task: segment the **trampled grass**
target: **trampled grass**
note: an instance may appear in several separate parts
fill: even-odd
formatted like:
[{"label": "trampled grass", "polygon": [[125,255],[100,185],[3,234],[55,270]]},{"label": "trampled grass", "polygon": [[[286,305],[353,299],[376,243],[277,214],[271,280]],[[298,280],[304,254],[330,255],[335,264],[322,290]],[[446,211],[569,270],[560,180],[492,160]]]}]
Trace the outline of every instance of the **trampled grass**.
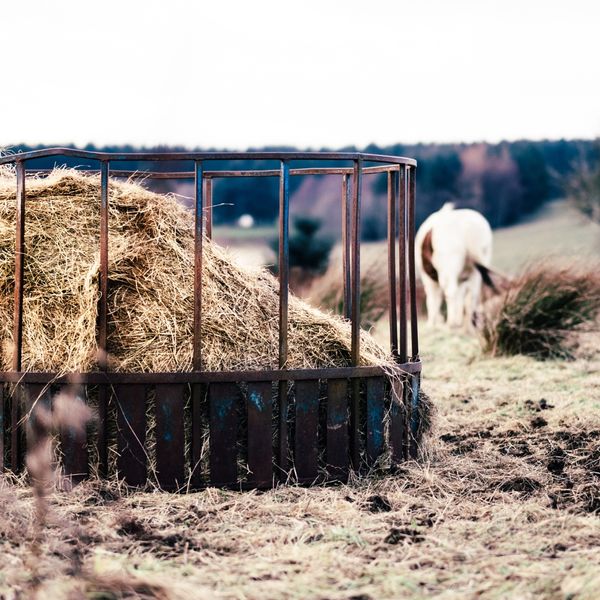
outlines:
[{"label": "trampled grass", "polygon": [[282,488],[264,493],[238,493],[212,489],[189,495],[127,493],[118,487],[91,483],[51,498],[50,524],[43,533],[40,556],[32,558],[30,521],[34,504],[28,487],[4,483],[2,490],[0,593],[6,597],[181,598],[596,598],[600,579],[600,359],[596,339],[584,340],[577,360],[537,362],[527,357],[493,358],[483,356],[475,339],[441,332],[423,332],[426,390],[438,403],[438,420],[431,442],[431,458],[424,464],[409,463],[394,476],[354,481],[342,487]]}]

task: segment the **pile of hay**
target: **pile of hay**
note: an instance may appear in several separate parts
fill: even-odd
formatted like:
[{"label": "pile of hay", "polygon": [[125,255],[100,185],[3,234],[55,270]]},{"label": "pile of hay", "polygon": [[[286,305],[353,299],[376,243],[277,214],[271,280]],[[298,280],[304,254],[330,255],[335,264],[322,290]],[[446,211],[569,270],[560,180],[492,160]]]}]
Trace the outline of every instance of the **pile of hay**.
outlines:
[{"label": "pile of hay", "polygon": [[587,328],[594,327],[600,310],[600,278],[597,268],[572,264],[559,266],[548,261],[528,268],[508,286],[503,293],[486,304],[486,314],[481,332],[484,349],[493,355],[529,355],[539,359],[558,358],[571,358],[576,344],[576,334]]},{"label": "pile of hay", "polygon": [[[172,197],[153,194],[136,183],[109,181],[109,362],[111,370],[140,372],[187,371],[192,369],[193,307],[193,215]],[[23,370],[69,372],[97,369],[97,326],[99,287],[100,176],[85,175],[72,170],[56,170],[45,178],[27,177],[23,343]],[[205,239],[202,298],[202,357],[204,370],[266,369],[278,367],[278,283],[267,271],[250,271],[235,263],[225,250]],[[350,365],[350,325],[341,319],[321,312],[292,296],[289,303],[289,368],[316,368]],[[0,368],[10,370],[12,355],[16,185],[13,171],[0,171]],[[362,333],[360,362],[364,365],[384,365],[394,368],[385,351],[368,334]]]}]

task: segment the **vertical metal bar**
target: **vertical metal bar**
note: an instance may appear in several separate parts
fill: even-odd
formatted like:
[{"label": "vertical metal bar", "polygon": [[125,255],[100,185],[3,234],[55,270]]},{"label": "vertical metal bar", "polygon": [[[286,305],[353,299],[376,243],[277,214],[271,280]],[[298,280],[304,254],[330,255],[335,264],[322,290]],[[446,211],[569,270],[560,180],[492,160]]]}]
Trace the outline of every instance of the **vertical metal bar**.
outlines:
[{"label": "vertical metal bar", "polygon": [[351,188],[349,184],[349,174],[344,174],[342,180],[342,253],[343,275],[343,314],[346,319],[350,319],[352,302],[350,289],[351,289],[350,243],[351,221]]},{"label": "vertical metal bar", "polygon": [[193,344],[193,369],[197,371],[201,370],[202,363],[201,358],[201,305],[202,283],[202,271],[203,207],[203,170],[201,161],[195,161],[195,226],[194,249],[194,321]]},{"label": "vertical metal bar", "polygon": [[[409,222],[408,226],[409,242],[409,269],[411,313],[411,361],[419,361],[419,347],[417,313],[415,266],[415,221],[416,199],[416,167],[411,167],[410,171],[409,194]],[[412,458],[416,458],[418,453],[418,431],[420,427],[420,413],[419,398],[420,376],[416,374],[411,376],[409,381],[410,385],[407,391],[407,395],[410,400],[410,439],[408,453]]]},{"label": "vertical metal bar", "polygon": [[[287,364],[288,350],[288,306],[289,284],[289,166],[285,161],[281,161],[280,174],[279,223],[279,256],[278,267],[280,291],[279,296],[279,368],[284,370]],[[279,404],[279,467],[283,472],[287,472],[288,462],[288,385],[286,380],[279,382],[278,400]]]},{"label": "vertical metal bar", "polygon": [[[109,165],[108,161],[101,161],[101,172],[100,224],[100,297],[98,321],[99,325],[98,338],[98,361],[100,370],[106,370],[108,364],[107,347],[108,325],[108,277],[109,211],[108,198],[109,176]],[[105,477],[108,471],[107,420],[109,393],[109,388],[105,384],[98,387],[98,438],[97,442],[98,454],[98,467],[100,476]]]},{"label": "vertical metal bar", "polygon": [[25,229],[25,167],[23,161],[17,161],[16,166],[17,185],[16,200],[16,227],[15,250],[15,273],[14,277],[15,281],[14,294],[14,315],[13,338],[14,346],[12,367],[14,371],[21,371],[22,347],[23,300],[24,277]]},{"label": "vertical metal bar", "polygon": [[418,324],[417,319],[416,288],[415,265],[415,218],[416,186],[416,174],[415,167],[410,167],[409,174],[409,196],[408,201],[409,205],[408,218],[408,236],[409,270],[410,298],[411,330],[411,360],[415,361],[419,360]]},{"label": "vertical metal bar", "polygon": [[397,357],[398,349],[397,297],[396,255],[396,246],[395,242],[397,233],[396,216],[398,171],[388,171],[387,176],[388,208],[388,213],[387,217],[388,223],[387,233],[388,255],[388,274],[389,296],[389,317],[390,339],[390,347],[392,355]]},{"label": "vertical metal bar", "polygon": [[[194,319],[193,342],[193,369],[197,371],[202,369],[201,350],[201,313],[202,277],[204,200],[203,195],[203,166],[201,161],[195,161],[195,226],[194,249]],[[191,482],[193,487],[199,487],[202,479],[200,464],[202,452],[203,387],[199,384],[194,384],[192,388],[192,418],[191,445],[192,475]]]},{"label": "vertical metal bar", "polygon": [[354,166],[352,186],[353,197],[352,202],[351,255],[352,259],[351,270],[351,288],[352,292],[351,323],[351,360],[353,366],[358,366],[360,357],[360,298],[361,294],[360,289],[360,219],[361,199],[362,177],[362,159],[360,158],[354,161]]},{"label": "vertical metal bar", "polygon": [[104,161],[101,164],[101,185],[100,228],[100,295],[99,318],[99,336],[98,340],[99,352],[99,365],[101,370],[106,370],[107,366],[107,332],[108,310],[108,223],[109,219],[108,200],[108,184],[109,166],[108,162]]},{"label": "vertical metal bar", "polygon": [[213,182],[212,178],[208,177],[205,180],[205,193],[206,215],[205,234],[208,239],[212,239],[212,232],[213,210]]},{"label": "vertical metal bar", "polygon": [[401,364],[407,362],[407,283],[407,257],[406,253],[407,239],[406,233],[407,223],[406,180],[406,168],[403,164],[400,168],[399,177],[400,183],[399,187],[400,193],[399,220],[399,297],[400,302],[399,307],[399,352],[398,359]]},{"label": "vertical metal bar", "polygon": [[281,161],[280,186],[279,221],[279,261],[278,265],[280,294],[279,311],[279,369],[286,368],[288,348],[288,305],[289,283],[289,166],[285,161]]},{"label": "vertical metal bar", "polygon": [[[360,322],[361,318],[360,301],[361,294],[360,287],[360,230],[361,208],[362,176],[363,161],[359,158],[354,163],[352,190],[352,216],[351,247],[352,251],[351,278],[352,299],[351,304],[351,359],[353,367],[360,364]],[[360,389],[361,381],[358,377],[351,380],[350,429],[350,455],[353,468],[358,470],[360,461]]]}]

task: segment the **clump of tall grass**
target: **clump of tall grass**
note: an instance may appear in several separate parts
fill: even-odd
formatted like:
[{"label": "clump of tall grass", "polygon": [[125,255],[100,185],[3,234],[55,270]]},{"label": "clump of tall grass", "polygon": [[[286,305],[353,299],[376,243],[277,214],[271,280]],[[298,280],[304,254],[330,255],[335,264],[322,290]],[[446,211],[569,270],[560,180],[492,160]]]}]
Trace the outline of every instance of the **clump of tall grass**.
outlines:
[{"label": "clump of tall grass", "polygon": [[488,304],[481,333],[485,350],[493,355],[529,355],[541,360],[552,358],[572,358],[575,344],[574,333],[594,326],[600,310],[600,271],[589,267],[585,268],[576,265],[558,266],[547,263],[531,266],[512,282],[508,289]]}]

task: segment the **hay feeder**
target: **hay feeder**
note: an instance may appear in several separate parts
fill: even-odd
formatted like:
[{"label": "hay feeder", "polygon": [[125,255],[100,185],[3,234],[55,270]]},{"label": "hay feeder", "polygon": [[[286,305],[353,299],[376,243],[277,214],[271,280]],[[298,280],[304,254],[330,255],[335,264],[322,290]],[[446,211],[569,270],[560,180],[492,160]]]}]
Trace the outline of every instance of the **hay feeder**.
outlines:
[{"label": "hay feeder", "polygon": [[[28,445],[34,444],[36,412],[43,407],[51,410],[58,390],[71,390],[95,405],[96,418],[85,434],[65,427],[59,434],[64,474],[75,482],[92,475],[121,478],[129,485],[140,486],[152,482],[167,490],[198,489],[208,486],[240,488],[268,488],[279,482],[307,484],[324,481],[346,481],[350,474],[384,465],[386,469],[418,453],[420,371],[416,310],[414,253],[415,161],[408,158],[348,152],[195,152],[122,154],[50,148],[0,158],[0,167],[14,165],[16,182],[12,209],[14,278],[11,282],[14,321],[9,325],[11,357],[0,376],[0,468],[19,473],[23,468]],[[117,179],[141,176],[152,179],[188,179],[194,181],[193,227],[190,231],[191,253],[190,367],[159,372],[136,369],[115,369],[111,363],[111,285],[116,285],[110,269],[112,248],[109,234],[110,192]],[[27,273],[30,258],[26,241],[26,218],[31,177],[42,178],[46,175],[34,167],[36,159],[51,157],[75,159],[99,165],[99,184],[94,206],[98,220],[97,312],[94,325],[97,360],[94,366],[74,371],[31,369],[24,359],[24,321],[27,317]],[[277,304],[276,358],[269,368],[208,370],[203,352],[203,280],[212,232],[213,181],[233,177],[270,177],[279,179],[279,226],[278,281],[272,285]],[[289,361],[290,309],[298,301],[289,295],[289,215],[290,177],[310,176],[339,176],[342,223],[344,324],[349,333],[347,365],[333,362],[315,368],[297,368]],[[388,266],[390,325],[390,360],[366,365],[361,354],[360,276],[361,200],[363,176],[387,174]],[[131,161],[146,161],[160,168],[142,173],[110,168]],[[238,161],[253,165],[243,170],[209,170],[216,161]],[[191,169],[176,172],[167,170],[168,163],[189,164]],[[264,169],[270,161],[279,168]],[[241,346],[235,350],[241,355],[247,350]]]}]

